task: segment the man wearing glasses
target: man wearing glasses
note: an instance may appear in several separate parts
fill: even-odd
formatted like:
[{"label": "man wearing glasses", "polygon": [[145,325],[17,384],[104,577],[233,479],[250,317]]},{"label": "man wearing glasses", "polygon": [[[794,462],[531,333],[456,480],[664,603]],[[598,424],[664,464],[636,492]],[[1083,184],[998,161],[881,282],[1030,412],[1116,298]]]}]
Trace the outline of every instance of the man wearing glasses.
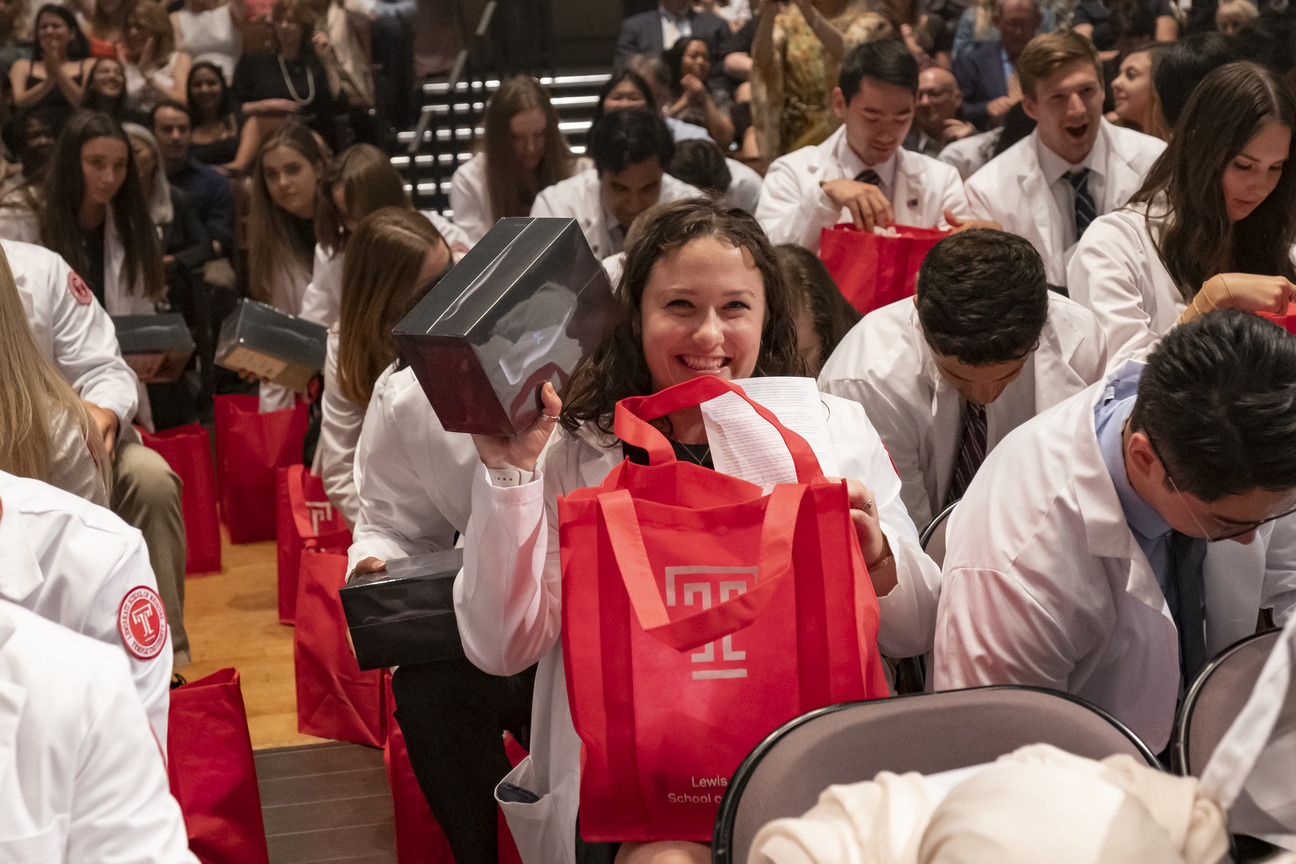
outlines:
[{"label": "man wearing glasses", "polygon": [[1145,362],[1135,362],[1015,430],[986,460],[950,519],[935,643],[935,687],[940,690],[994,684],[1034,685],[1074,694],[1112,713],[1156,752],[1168,745],[1177,699],[1212,655],[1255,630],[1258,610],[1269,607],[1282,622],[1296,599],[1296,559],[1278,553],[1278,539],[1296,528],[1275,520],[1296,510],[1296,338],[1251,313],[1229,310],[1200,316],[1168,333]]}]

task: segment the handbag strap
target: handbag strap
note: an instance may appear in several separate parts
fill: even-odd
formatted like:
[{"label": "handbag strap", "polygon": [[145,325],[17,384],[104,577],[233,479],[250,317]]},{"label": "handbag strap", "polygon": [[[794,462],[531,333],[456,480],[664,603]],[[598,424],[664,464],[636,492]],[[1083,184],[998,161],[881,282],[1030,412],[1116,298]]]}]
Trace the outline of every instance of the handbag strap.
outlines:
[{"label": "handbag strap", "polygon": [[794,462],[798,480],[803,483],[823,475],[813,450],[803,437],[783,425],[771,411],[749,398],[739,386],[713,375],[702,375],[647,396],[628,397],[617,402],[614,420],[614,433],[622,441],[647,451],[650,464],[655,465],[677,461],[668,439],[648,421],[662,417],[681,409],[695,407],[727,393],[733,393],[746,402],[780,434]]},{"label": "handbag strap", "polygon": [[648,557],[633,499],[628,490],[618,490],[597,496],[598,507],[609,537],[610,545],[633,609],[644,631],[677,650],[689,650],[735,632],[750,624],[765,610],[779,582],[791,569],[793,540],[800,503],[807,487],[798,484],[778,484],[767,498],[760,543],[758,581],[747,592],[671,622]]}]

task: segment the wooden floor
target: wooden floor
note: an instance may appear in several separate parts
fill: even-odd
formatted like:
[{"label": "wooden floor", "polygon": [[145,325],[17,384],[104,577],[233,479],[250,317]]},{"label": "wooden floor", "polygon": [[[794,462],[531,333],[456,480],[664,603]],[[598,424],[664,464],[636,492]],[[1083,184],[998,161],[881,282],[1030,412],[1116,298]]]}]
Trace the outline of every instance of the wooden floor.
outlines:
[{"label": "wooden floor", "polygon": [[278,623],[276,543],[230,545],[222,527],[222,571],[218,574],[188,576],[186,581],[185,620],[191,646],[192,664],[175,670],[191,681],[230,665],[239,670],[254,749],[318,743],[324,740],[297,732],[293,662],[293,628]]}]

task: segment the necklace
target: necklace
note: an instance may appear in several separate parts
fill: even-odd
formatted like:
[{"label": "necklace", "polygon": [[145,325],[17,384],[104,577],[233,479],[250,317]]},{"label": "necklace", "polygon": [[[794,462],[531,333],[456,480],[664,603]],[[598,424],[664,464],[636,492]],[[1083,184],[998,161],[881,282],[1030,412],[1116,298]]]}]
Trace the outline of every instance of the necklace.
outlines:
[{"label": "necklace", "polygon": [[[708,442],[706,445],[691,445],[676,441],[674,443],[679,449],[683,450],[685,455],[693,462],[698,465],[705,467],[706,460],[710,457],[710,446]],[[697,454],[702,450],[701,457]]]},{"label": "necklace", "polygon": [[312,102],[315,97],[315,83],[312,69],[308,63],[304,64],[307,78],[307,96],[303,99],[297,92],[291,80],[283,55],[278,53],[277,57],[285,84],[293,101],[300,105],[306,105]]}]

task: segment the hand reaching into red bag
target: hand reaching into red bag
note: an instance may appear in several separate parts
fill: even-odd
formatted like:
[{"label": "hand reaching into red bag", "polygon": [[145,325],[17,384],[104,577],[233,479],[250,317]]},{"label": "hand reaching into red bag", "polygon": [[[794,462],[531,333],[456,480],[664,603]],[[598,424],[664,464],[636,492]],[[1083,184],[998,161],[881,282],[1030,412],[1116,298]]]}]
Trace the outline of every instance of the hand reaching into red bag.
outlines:
[{"label": "hand reaching into red bag", "polygon": [[822,183],[821,188],[825,195],[836,204],[849,210],[857,229],[868,230],[893,223],[897,220],[891,203],[876,185],[848,179],[837,179]]},{"label": "hand reaching into red bag", "polygon": [[888,541],[881,528],[880,517],[873,494],[858,480],[847,478],[846,482],[852,519],[857,532],[862,553],[874,586],[875,593],[879,598],[886,595],[898,584],[895,563]]},{"label": "hand reaching into red bag", "polygon": [[537,461],[556,425],[562,408],[562,403],[551,383],[546,382],[541,389],[542,409],[540,415],[527,429],[517,436],[505,436],[473,435],[473,440],[483,464],[489,469],[514,468],[533,472]]}]

